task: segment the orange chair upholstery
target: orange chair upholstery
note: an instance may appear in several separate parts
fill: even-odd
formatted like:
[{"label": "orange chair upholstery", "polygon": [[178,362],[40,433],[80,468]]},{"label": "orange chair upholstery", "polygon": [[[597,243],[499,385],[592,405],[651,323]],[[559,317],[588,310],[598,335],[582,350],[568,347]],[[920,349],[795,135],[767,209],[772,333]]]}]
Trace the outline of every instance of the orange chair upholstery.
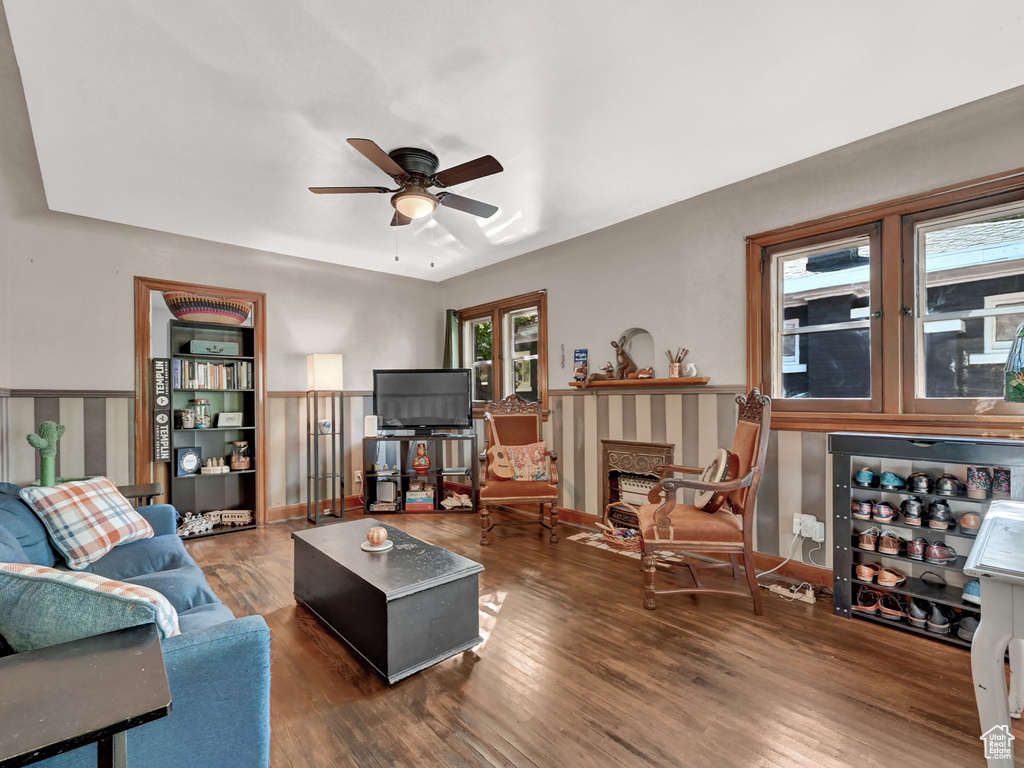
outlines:
[{"label": "orange chair upholstery", "polygon": [[[698,573],[699,569],[731,567],[734,580],[738,578],[741,557],[756,615],[763,613],[753,560],[753,513],[757,490],[763,470],[769,440],[771,401],[754,387],[746,397],[738,396],[739,416],[731,449],[739,462],[736,478],[714,483],[676,477],[673,473],[702,476],[703,469],[670,465],[658,466],[655,471],[664,478],[652,494],[652,503],[640,507],[638,517],[644,544],[642,563],[645,590],[644,607],[653,610],[656,606],[655,595],[705,592],[731,594],[744,594],[736,590],[702,586]],[[696,506],[677,503],[677,492],[683,489],[720,492],[728,497],[721,509],[711,515]],[[686,567],[695,587],[657,589],[654,577],[659,567]],[[680,564],[659,559],[656,553],[665,551],[728,557],[728,562],[696,562],[688,560]]]},{"label": "orange chair upholstery", "polygon": [[[540,404],[526,401],[513,394],[498,403],[488,402],[485,408],[485,452],[480,456],[485,465],[480,493],[481,545],[490,545],[488,534],[495,526],[537,524],[550,532],[549,541],[557,544],[557,501],[558,495],[556,461],[557,457],[553,451],[546,451],[550,462],[550,482],[531,480],[511,480],[498,477],[492,472],[486,450],[492,443],[491,421],[500,443],[504,446],[518,446],[534,444],[542,440],[540,429]],[[538,505],[538,514],[535,520],[492,520],[491,507]],[[545,507],[549,507],[548,520],[545,520]]]}]

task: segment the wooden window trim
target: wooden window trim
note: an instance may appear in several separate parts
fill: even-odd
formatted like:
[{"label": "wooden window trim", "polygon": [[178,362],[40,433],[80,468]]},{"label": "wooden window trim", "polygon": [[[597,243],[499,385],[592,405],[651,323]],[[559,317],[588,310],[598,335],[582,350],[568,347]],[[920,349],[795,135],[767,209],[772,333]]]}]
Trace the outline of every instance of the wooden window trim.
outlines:
[{"label": "wooden window trim", "polygon": [[[459,310],[460,344],[463,344],[463,332],[466,323],[486,317],[490,317],[492,324],[492,347],[498,375],[500,375],[500,399],[508,395],[504,391],[504,342],[501,318],[503,313],[531,306],[537,306],[539,310],[538,331],[538,391],[543,419],[547,419],[548,409],[548,366],[546,290],[544,289],[495,301],[476,305]],[[483,418],[483,406],[474,404],[474,418]]]},{"label": "wooden window trim", "polygon": [[[152,455],[152,420],[149,380],[150,358],[152,337],[151,292],[186,291],[214,297],[251,302],[254,339],[257,349],[254,373],[256,436],[254,450],[258,461],[266,461],[267,454],[266,377],[266,297],[265,293],[154,278],[134,276],[135,415],[135,483],[153,482],[154,476],[154,463],[149,459]],[[269,473],[264,463],[264,470],[260,472],[257,486],[255,518],[258,525],[266,525],[269,502]]]},{"label": "wooden window trim", "polygon": [[[881,349],[881,407],[876,413],[830,412],[826,409],[798,410],[801,404],[780,399],[773,401],[773,429],[800,431],[853,431],[894,433],[903,430],[917,434],[945,434],[994,437],[1024,437],[1020,410],[1000,401],[915,399],[912,353],[914,349],[914,317],[904,318],[900,311],[914,295],[914,274],[913,243],[907,239],[907,220],[912,217],[914,222],[997,205],[1004,201],[1024,199],[1024,167],[958,184],[951,185],[861,208],[751,235],[747,239],[747,386],[770,391],[771,339],[765,337],[772,334],[770,298],[765,287],[766,249],[818,237],[833,239],[836,233],[877,222],[880,228],[882,266],[880,304],[883,312],[880,335],[889,340]],[[903,259],[888,256],[903,249]],[[977,405],[986,402],[984,413]]]}]

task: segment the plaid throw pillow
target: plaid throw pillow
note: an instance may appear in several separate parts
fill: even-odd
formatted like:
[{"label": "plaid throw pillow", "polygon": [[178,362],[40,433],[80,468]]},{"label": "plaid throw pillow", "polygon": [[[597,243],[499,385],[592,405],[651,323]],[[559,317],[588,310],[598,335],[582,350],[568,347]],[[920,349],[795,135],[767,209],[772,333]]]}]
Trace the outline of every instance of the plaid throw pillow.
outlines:
[{"label": "plaid throw pillow", "polygon": [[96,561],[116,546],[133,541],[152,537],[155,533],[149,523],[134,509],[109,478],[102,477],[83,481],[74,481],[51,487],[31,487],[21,489],[20,496],[37,514],[46,528],[54,545],[65,557],[69,568],[79,570]]},{"label": "plaid throw pillow", "polygon": [[513,467],[513,480],[550,482],[550,461],[544,441],[531,444],[519,446],[507,445],[503,446]]},{"label": "plaid throw pillow", "polygon": [[38,565],[2,563],[0,567],[0,630],[16,651],[22,652],[150,622],[156,623],[163,638],[180,634],[177,613],[165,597],[154,589],[108,579],[89,573],[77,573]]}]

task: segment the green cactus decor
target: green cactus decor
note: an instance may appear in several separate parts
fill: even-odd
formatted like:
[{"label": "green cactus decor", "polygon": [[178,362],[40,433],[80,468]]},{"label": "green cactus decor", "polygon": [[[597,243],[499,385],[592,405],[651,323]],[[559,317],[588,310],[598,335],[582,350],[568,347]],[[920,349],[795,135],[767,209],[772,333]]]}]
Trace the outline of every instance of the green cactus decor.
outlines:
[{"label": "green cactus decor", "polygon": [[56,464],[57,444],[65,432],[65,426],[52,421],[43,421],[38,428],[38,434],[27,434],[27,440],[29,444],[40,452],[40,485],[46,487],[52,486],[56,483],[55,468]]}]

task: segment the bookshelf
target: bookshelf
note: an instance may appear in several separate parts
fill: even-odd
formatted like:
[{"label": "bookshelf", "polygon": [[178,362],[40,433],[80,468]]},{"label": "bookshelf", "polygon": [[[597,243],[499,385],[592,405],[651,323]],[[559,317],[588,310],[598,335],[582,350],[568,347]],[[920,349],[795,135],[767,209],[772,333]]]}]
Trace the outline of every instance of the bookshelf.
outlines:
[{"label": "bookshelf", "polygon": [[[189,539],[255,528],[259,518],[259,490],[264,470],[262,458],[258,451],[261,416],[259,389],[259,361],[254,327],[171,320],[169,324],[169,344],[171,367],[171,433],[170,500],[182,515],[244,510],[252,512],[251,521],[246,524],[216,524],[208,532],[188,534]],[[190,450],[198,453],[201,467],[209,459],[222,459],[230,471],[218,473],[183,473],[178,463],[179,455]],[[183,420],[184,411],[196,408],[196,400],[207,400],[211,423],[202,427],[193,427]],[[240,441],[247,443],[248,467],[230,469],[232,450]]]}]

